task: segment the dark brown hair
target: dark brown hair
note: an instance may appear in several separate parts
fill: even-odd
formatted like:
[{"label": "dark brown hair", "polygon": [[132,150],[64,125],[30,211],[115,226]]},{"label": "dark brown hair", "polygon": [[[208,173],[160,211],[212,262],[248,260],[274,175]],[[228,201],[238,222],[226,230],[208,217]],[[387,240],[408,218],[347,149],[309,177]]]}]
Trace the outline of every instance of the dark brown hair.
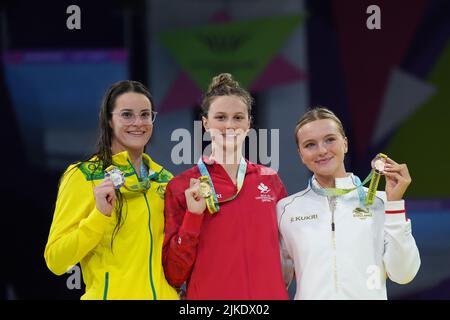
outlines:
[{"label": "dark brown hair", "polygon": [[[137,81],[126,80],[122,80],[111,85],[104,95],[100,107],[99,120],[96,149],[95,153],[89,157],[89,159],[77,163],[72,169],[79,168],[83,162],[89,162],[93,164],[92,176],[99,169],[103,170],[112,165],[112,143],[113,131],[110,125],[110,121],[112,117],[112,113],[115,108],[117,98],[123,94],[130,92],[133,92],[145,95],[149,100],[151,104],[151,109],[154,110],[153,98],[147,88],[141,83]],[[111,250],[113,247],[113,241],[124,221],[123,207],[125,199],[120,191],[116,189],[116,199],[114,211],[116,211],[117,221],[111,239]],[[96,160],[89,160],[95,156]]]},{"label": "dark brown hair", "polygon": [[209,110],[210,106],[214,100],[216,98],[220,96],[236,96],[240,98],[245,104],[247,108],[249,119],[251,118],[251,109],[254,101],[249,92],[242,88],[237,81],[233,79],[232,75],[228,73],[221,73],[213,78],[209,86],[207,91],[204,95],[201,104],[202,116],[207,117]]}]

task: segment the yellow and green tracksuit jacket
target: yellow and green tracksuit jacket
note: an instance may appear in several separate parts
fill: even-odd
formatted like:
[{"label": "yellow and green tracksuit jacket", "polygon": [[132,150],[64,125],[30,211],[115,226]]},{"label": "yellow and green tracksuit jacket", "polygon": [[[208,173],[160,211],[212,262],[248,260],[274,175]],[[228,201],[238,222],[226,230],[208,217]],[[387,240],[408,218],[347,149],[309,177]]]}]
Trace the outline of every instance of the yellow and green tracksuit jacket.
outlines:
[{"label": "yellow and green tracksuit jacket", "polygon": [[[117,220],[117,215],[114,209],[111,217],[107,217],[96,209],[93,188],[104,180],[104,170],[93,157],[90,161],[69,167],[61,180],[52,224],[44,255],[48,268],[57,275],[65,274],[73,265],[80,263],[87,292],[80,299],[179,299],[176,290],[167,283],[162,266],[162,250],[164,235],[164,194],[167,183],[172,178],[172,174],[156,163],[147,155],[143,153],[143,160],[150,169],[151,186],[147,192],[131,192],[123,187],[119,190],[123,193],[122,225],[115,237],[111,248],[111,239]],[[138,177],[126,151],[113,155],[113,164],[124,173],[127,184],[138,184]]]}]

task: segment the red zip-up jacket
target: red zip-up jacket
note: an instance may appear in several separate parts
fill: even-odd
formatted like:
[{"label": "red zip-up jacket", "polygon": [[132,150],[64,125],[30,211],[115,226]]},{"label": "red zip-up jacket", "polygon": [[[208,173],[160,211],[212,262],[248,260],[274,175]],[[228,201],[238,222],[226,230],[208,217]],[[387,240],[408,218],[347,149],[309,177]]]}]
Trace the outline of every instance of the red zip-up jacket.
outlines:
[{"label": "red zip-up jacket", "polygon": [[[201,215],[188,212],[184,192],[189,186],[190,178],[197,178],[201,176],[197,166],[182,173],[169,182],[165,195],[165,238],[163,248],[163,265],[167,281],[175,287],[179,287],[187,280],[186,299],[218,300],[251,299],[266,300],[289,299],[282,275],[276,209],[277,201],[287,196],[284,186],[274,170],[248,162],[244,184],[237,198],[229,202],[220,204],[220,210],[213,215],[207,210]],[[221,165],[216,163],[206,164],[219,200],[226,200],[236,193],[237,188]]]}]

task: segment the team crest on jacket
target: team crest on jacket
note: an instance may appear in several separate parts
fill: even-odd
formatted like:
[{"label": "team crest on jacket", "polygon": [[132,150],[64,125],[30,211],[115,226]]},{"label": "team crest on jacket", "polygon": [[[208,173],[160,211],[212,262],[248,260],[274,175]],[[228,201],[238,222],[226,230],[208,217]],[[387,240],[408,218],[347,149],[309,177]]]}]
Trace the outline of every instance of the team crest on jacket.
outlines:
[{"label": "team crest on jacket", "polygon": [[254,199],[260,200],[263,202],[270,202],[275,200],[275,197],[274,197],[268,193],[272,190],[271,189],[261,182],[258,186],[257,189],[259,190],[260,194],[260,196],[259,196]]},{"label": "team crest on jacket", "polygon": [[363,220],[369,217],[372,217],[372,212],[370,212],[369,208],[367,208],[363,209],[358,207],[353,210],[353,217],[356,217],[361,219],[362,220]]},{"label": "team crest on jacket", "polygon": [[259,191],[260,189],[261,194],[265,194],[269,192],[270,192],[270,188],[265,185],[265,184],[261,182],[258,186],[259,187],[257,187]]}]

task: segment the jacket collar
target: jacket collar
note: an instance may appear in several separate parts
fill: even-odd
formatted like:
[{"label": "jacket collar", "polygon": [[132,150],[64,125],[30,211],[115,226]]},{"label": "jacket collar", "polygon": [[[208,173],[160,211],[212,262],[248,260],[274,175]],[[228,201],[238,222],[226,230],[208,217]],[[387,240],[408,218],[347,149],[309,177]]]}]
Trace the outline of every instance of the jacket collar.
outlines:
[{"label": "jacket collar", "polygon": [[[129,155],[127,151],[123,151],[112,156],[112,160],[113,164],[121,168],[126,172],[133,171],[133,167]],[[152,160],[150,156],[145,153],[142,154],[142,159],[149,169],[149,177],[154,178],[162,171],[163,167]]]},{"label": "jacket collar", "polygon": [[[217,166],[221,166],[221,165],[211,158],[206,156],[202,156],[201,158],[203,162],[208,168],[208,170],[216,170]],[[257,164],[255,164],[244,158],[244,159],[247,163],[247,168],[246,173],[248,173],[253,172],[258,170]]]},{"label": "jacket collar", "polygon": [[[347,176],[342,178],[335,178],[335,187],[338,188],[343,189],[347,189],[354,188],[357,184],[355,180],[355,175],[354,177],[353,173],[347,173]],[[315,178],[315,176],[313,176],[312,183],[314,183],[315,186],[319,188],[322,188]]]}]

